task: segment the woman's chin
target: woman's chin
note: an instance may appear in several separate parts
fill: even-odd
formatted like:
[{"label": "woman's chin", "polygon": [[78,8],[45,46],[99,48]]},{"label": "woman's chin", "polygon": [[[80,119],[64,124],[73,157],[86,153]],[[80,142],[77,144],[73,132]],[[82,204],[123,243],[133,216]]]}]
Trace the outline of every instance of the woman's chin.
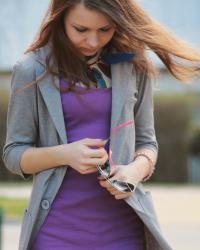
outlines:
[{"label": "woman's chin", "polygon": [[92,57],[98,54],[96,53],[98,52],[94,52],[92,53],[83,53],[84,56]]},{"label": "woman's chin", "polygon": [[86,50],[82,50],[81,53],[85,56],[93,56],[97,54],[98,52],[98,50],[92,51]]}]

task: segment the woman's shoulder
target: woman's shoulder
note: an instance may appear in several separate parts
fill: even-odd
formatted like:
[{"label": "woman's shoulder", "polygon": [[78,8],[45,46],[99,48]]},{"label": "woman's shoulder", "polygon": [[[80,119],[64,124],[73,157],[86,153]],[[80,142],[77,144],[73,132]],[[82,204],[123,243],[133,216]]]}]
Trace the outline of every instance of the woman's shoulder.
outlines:
[{"label": "woman's shoulder", "polygon": [[33,52],[27,52],[29,53],[24,53],[16,62],[13,67],[13,70],[16,71],[16,70],[22,72],[27,73],[34,70],[34,68],[36,61],[36,54]]},{"label": "woman's shoulder", "polygon": [[16,62],[13,67],[12,78],[11,83],[11,87],[13,91],[17,91],[18,89],[22,88],[29,83],[35,80],[35,64],[36,60],[35,58],[35,54],[31,52],[32,53],[23,54]]},{"label": "woman's shoulder", "polygon": [[37,55],[35,52],[27,52],[29,53],[24,53],[16,62],[13,67],[12,76],[11,86],[13,90],[17,90],[24,87],[26,85],[27,85],[32,82],[35,81],[36,77],[36,71],[38,62]]},{"label": "woman's shoulder", "polygon": [[46,45],[36,50],[28,52],[25,52],[16,62],[13,68],[17,68],[20,70],[28,72],[36,70],[35,69],[35,67],[43,66],[44,67],[46,63],[46,59],[50,51],[49,46]]},{"label": "woman's shoulder", "polygon": [[46,47],[41,47],[41,48],[34,51],[28,52],[23,54],[16,62],[13,67],[13,81],[15,86],[20,87],[21,87],[31,82],[36,80],[36,77],[44,72],[46,67],[45,65],[46,61],[45,52]]}]

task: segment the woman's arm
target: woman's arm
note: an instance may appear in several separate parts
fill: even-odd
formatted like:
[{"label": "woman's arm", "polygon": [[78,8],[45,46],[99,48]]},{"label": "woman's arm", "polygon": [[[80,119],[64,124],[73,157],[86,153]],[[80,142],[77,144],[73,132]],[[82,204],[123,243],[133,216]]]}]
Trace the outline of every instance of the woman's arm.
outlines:
[{"label": "woman's arm", "polygon": [[[131,164],[134,164],[138,171],[141,181],[153,173],[152,167],[156,164],[158,152],[158,144],[156,138],[154,124],[154,112],[153,93],[153,89],[152,82],[148,78],[146,74],[141,74],[140,78],[138,82],[138,98],[134,110],[135,123],[136,139],[136,151],[134,155],[137,156]],[[150,158],[151,162],[147,159]],[[140,154],[138,153],[143,153],[144,155]],[[146,158],[145,156],[146,153]]]},{"label": "woman's arm", "polygon": [[[157,159],[158,145],[156,139],[154,125],[154,114],[153,99],[152,82],[148,81],[146,75],[141,75],[141,79],[138,83],[138,96],[134,111],[135,122],[136,144],[136,150],[133,156],[133,161],[129,164],[125,166],[119,165],[111,179],[112,180],[116,179],[126,181],[132,183],[137,186],[138,183],[143,181],[144,179],[149,178],[153,171],[152,170],[153,165],[155,165]],[[100,181],[100,185],[105,188],[117,199],[124,199],[130,196],[132,193],[122,193],[114,188],[106,181],[101,178]],[[143,153],[140,155],[138,154]]]},{"label": "woman's arm", "polygon": [[[43,147],[38,148],[34,147],[28,148],[22,155],[20,163],[21,171],[25,174],[34,174],[48,169],[53,167],[60,166],[63,164],[60,152],[62,147],[62,144],[61,146]],[[67,148],[68,148],[66,145],[66,155],[68,155]],[[67,158],[66,160],[66,166],[67,164]]]},{"label": "woman's arm", "polygon": [[30,176],[25,176],[21,170],[20,163],[21,157],[24,152],[28,149],[35,146],[37,140],[38,128],[37,104],[36,102],[37,98],[36,93],[36,86],[33,86],[17,94],[16,91],[22,88],[27,84],[35,80],[35,62],[33,54],[25,56],[19,61],[14,65],[11,83],[11,93],[8,107],[7,120],[7,129],[6,140],[5,145],[3,149],[3,160],[8,170],[15,174],[19,175],[23,178],[26,178]]},{"label": "woman's arm", "polygon": [[[22,172],[26,174],[34,174],[45,170],[54,167],[59,167],[64,165],[68,165],[70,166],[82,174],[87,174],[98,171],[97,170],[96,166],[104,164],[108,157],[107,153],[104,148],[103,148],[106,142],[100,139],[83,139],[72,143],[55,146],[50,147],[32,148],[27,149],[23,154],[21,160],[20,164]],[[90,147],[97,147],[97,149],[93,149]]]}]

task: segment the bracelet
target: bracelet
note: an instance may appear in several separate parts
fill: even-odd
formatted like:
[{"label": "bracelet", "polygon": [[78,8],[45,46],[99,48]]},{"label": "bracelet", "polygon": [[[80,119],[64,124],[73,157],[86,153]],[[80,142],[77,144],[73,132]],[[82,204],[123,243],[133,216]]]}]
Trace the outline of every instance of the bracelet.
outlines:
[{"label": "bracelet", "polygon": [[143,178],[142,182],[145,182],[146,181],[151,177],[155,170],[155,163],[151,158],[146,152],[139,152],[135,154],[134,161],[137,157],[141,156],[145,157],[148,161],[149,162],[149,166],[150,170],[148,175],[147,176]]}]

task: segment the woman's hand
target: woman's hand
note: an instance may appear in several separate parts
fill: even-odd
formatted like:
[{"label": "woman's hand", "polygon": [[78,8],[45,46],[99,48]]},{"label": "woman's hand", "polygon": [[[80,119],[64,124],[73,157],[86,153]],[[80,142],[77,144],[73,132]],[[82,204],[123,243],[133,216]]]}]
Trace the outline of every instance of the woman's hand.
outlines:
[{"label": "woman's hand", "polygon": [[62,147],[62,159],[63,165],[69,165],[74,169],[80,173],[83,174],[87,174],[92,173],[97,171],[97,165],[102,165],[107,161],[108,157],[108,155],[105,149],[104,148],[105,143],[106,145],[106,141],[99,139],[90,139],[86,138],[88,139],[83,139],[69,144],[61,145]]},{"label": "woman's hand", "polygon": [[[142,179],[141,173],[138,166],[133,163],[132,163],[128,165],[118,165],[113,169],[112,167],[112,177],[110,178],[111,182],[113,180],[118,180],[128,182],[136,186],[138,185],[138,184]],[[132,192],[124,193],[119,191],[112,186],[104,177],[100,176],[101,177],[98,177],[100,181],[100,185],[105,188],[109,191],[111,195],[115,196],[115,199],[123,199],[127,198],[132,195]]]}]

